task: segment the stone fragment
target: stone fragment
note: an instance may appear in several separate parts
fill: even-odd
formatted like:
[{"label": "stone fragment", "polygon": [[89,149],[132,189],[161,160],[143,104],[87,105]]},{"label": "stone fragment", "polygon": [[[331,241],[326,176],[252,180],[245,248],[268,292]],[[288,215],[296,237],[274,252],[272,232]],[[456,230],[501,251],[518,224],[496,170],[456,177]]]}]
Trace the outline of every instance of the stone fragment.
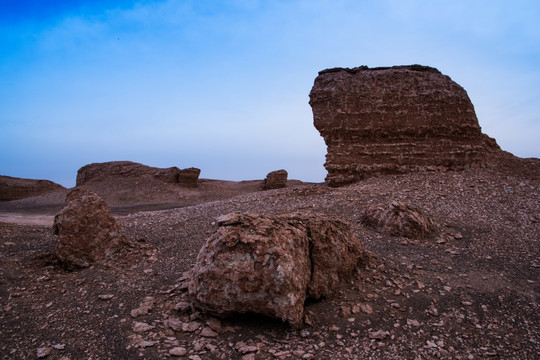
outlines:
[{"label": "stone fragment", "polygon": [[123,236],[120,228],[111,214],[108,206],[99,196],[83,188],[75,188],[68,193],[65,204],[59,213],[55,216],[53,228],[59,240],[56,249],[56,255],[66,267],[71,268],[87,267],[94,263],[102,263],[128,243],[127,239]]},{"label": "stone fragment", "polygon": [[204,327],[201,331],[200,336],[210,338],[214,338],[218,336],[218,333],[213,330],[209,327]]},{"label": "stone fragment", "polygon": [[368,333],[369,338],[371,339],[375,339],[382,340],[389,336],[391,334],[387,331],[380,330],[376,331],[373,331]]},{"label": "stone fragment", "polygon": [[52,348],[50,347],[42,347],[37,349],[36,354],[37,358],[42,358],[46,357],[51,354],[52,350]]},{"label": "stone fragment", "polygon": [[173,356],[180,357],[185,356],[187,353],[187,349],[183,347],[175,347],[169,350],[169,354]]},{"label": "stone fragment", "polygon": [[226,316],[236,313],[253,312],[273,316],[288,322],[295,328],[302,324],[304,302],[307,297],[317,298],[331,295],[341,281],[350,275],[364,255],[363,246],[346,224],[340,221],[308,214],[294,214],[287,216],[260,216],[252,214],[233,213],[217,218],[218,231],[209,238],[199,253],[189,288],[189,294],[195,306],[209,313],[221,316]]},{"label": "stone fragment", "polygon": [[152,326],[146,323],[142,322],[134,322],[132,325],[132,330],[137,333],[144,332],[148,331],[154,328],[154,326]]},{"label": "stone fragment", "polygon": [[256,352],[259,350],[257,346],[253,345],[248,345],[241,341],[235,344],[235,349],[242,354],[244,354]]},{"label": "stone fragment", "polygon": [[159,342],[155,341],[150,341],[144,340],[146,341],[142,341],[136,345],[140,348],[145,348],[152,347],[157,343]]},{"label": "stone fragment", "polygon": [[186,168],[188,169],[184,169],[180,170],[178,177],[178,182],[181,186],[194,188],[198,187],[198,178],[200,174],[201,170],[196,168]]},{"label": "stone fragment", "polygon": [[500,150],[495,141],[482,133],[472,104],[465,90],[435,68],[417,65],[383,68],[370,68],[363,66],[351,69],[339,68],[324,70],[320,72],[310,93],[310,103],[313,113],[315,126],[327,144],[326,168],[328,172],[326,180],[331,187],[358,181],[366,177],[381,174],[431,170],[463,169],[472,166],[484,166],[489,153]]},{"label": "stone fragment", "polygon": [[273,172],[268,173],[264,181],[263,188],[263,190],[267,190],[274,189],[283,188],[287,186],[287,180],[288,174],[286,170],[280,169],[282,170],[271,171]]},{"label": "stone fragment", "polygon": [[194,332],[200,328],[202,324],[194,321],[192,322],[183,323],[181,328],[183,332]]},{"label": "stone fragment", "polygon": [[147,315],[153,308],[155,301],[156,300],[152,297],[147,297],[140,303],[138,308],[132,310],[130,314],[134,318],[136,318],[140,316]]},{"label": "stone fragment", "polygon": [[420,239],[424,238],[433,232],[436,228],[434,220],[419,209],[413,207],[401,202],[394,201],[393,203],[372,206],[367,208],[362,215],[362,221],[364,225],[371,227],[377,231],[388,235],[395,236],[404,237],[412,239]]},{"label": "stone fragment", "polygon": [[182,331],[182,327],[183,323],[180,319],[176,318],[169,318],[168,320],[168,324],[170,328],[176,331]]},{"label": "stone fragment", "polygon": [[178,302],[175,306],[175,310],[180,312],[184,312],[188,311],[191,307],[191,306],[188,302],[182,301],[180,302]]}]

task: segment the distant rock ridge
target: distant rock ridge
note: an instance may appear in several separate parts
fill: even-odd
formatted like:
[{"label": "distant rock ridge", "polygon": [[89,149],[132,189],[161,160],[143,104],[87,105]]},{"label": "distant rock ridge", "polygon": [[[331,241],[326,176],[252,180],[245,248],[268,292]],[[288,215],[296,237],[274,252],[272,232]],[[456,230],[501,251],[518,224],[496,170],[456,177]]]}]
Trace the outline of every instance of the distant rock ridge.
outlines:
[{"label": "distant rock ridge", "polygon": [[22,199],[41,195],[55,191],[65,189],[63,186],[48,180],[40,180],[28,179],[6,176],[0,176],[0,201],[9,201]]},{"label": "distant rock ridge", "polygon": [[178,183],[183,186],[190,187],[197,187],[200,170],[195,168],[190,168],[182,170],[176,167],[164,168],[160,168],[152,167],[138,163],[129,161],[111,161],[113,162],[94,163],[84,166],[77,171],[76,186],[81,186],[92,181],[100,181],[111,178],[145,178],[143,177],[154,178],[169,183]]},{"label": "distant rock ridge", "polygon": [[495,140],[482,133],[472,104],[465,90],[459,85],[435,68],[419,65],[369,68],[365,66],[350,69],[344,68],[327,69],[320,72],[310,93],[310,104],[313,110],[314,124],[326,142],[327,153],[325,166],[328,172],[326,180],[330,186],[341,186],[373,175],[432,170],[457,170],[475,166],[484,166],[490,153],[501,152]]}]

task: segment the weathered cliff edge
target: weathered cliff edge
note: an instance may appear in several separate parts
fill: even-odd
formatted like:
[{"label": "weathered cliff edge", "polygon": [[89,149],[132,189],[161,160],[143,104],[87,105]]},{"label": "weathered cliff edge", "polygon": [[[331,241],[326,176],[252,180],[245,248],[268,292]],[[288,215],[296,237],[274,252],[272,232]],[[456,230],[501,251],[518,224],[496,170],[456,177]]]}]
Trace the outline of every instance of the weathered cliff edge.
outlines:
[{"label": "weathered cliff edge", "polygon": [[330,186],[338,186],[354,182],[373,175],[429,170],[459,170],[474,166],[485,166],[489,153],[501,152],[495,140],[482,133],[472,104],[465,90],[459,85],[435,68],[418,65],[373,68],[363,66],[351,69],[337,68],[320,71],[309,96],[314,116],[314,124],[324,139],[328,148],[325,166],[328,172],[326,180]]}]

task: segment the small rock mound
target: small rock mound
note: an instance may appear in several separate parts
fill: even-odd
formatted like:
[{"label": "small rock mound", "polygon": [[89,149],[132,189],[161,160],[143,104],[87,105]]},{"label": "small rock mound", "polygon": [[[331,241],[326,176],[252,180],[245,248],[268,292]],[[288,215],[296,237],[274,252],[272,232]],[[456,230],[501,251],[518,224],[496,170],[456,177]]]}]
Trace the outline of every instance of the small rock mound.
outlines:
[{"label": "small rock mound", "polygon": [[276,317],[297,327],[302,324],[305,298],[318,298],[331,295],[342,281],[349,277],[365,254],[362,244],[350,230],[348,225],[340,221],[310,214],[295,214],[288,216],[262,216],[246,213],[234,213],[217,218],[219,228],[215,234],[208,239],[198,255],[197,262],[192,271],[192,278],[189,284],[189,293],[194,305],[204,311],[221,316],[226,316],[236,313],[252,312]]},{"label": "small rock mound", "polygon": [[59,239],[55,254],[68,269],[87,267],[94,263],[102,263],[128,243],[111,213],[105,201],[95,194],[83,188],[75,188],[68,193],[65,204],[59,213],[55,216],[53,228],[55,234]]},{"label": "small rock mound", "polygon": [[274,189],[283,188],[287,186],[287,180],[288,174],[286,170],[282,169],[280,170],[273,171],[269,173],[268,173],[264,181],[263,188],[263,190],[267,190]]},{"label": "small rock mound", "polygon": [[393,202],[389,204],[378,205],[367,208],[364,213],[362,219],[363,223],[379,232],[389,235],[403,237],[411,239],[423,239],[434,231],[436,227],[433,219],[425,214],[420,210],[401,202]]},{"label": "small rock mound", "polygon": [[42,195],[51,192],[65,189],[64,187],[49,180],[39,180],[19,178],[7,176],[0,176],[0,201],[9,201]]}]

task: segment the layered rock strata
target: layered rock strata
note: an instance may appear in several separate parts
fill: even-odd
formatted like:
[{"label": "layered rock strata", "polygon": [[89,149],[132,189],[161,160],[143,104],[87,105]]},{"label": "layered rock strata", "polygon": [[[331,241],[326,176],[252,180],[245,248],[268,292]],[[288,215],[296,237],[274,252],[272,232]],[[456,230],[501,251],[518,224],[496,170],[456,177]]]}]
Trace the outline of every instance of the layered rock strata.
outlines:
[{"label": "layered rock strata", "polygon": [[19,178],[7,176],[0,176],[0,201],[9,201],[42,195],[51,192],[65,189],[64,187],[49,180],[39,180]]},{"label": "layered rock strata", "polygon": [[268,173],[264,181],[263,186],[263,190],[267,190],[274,189],[283,188],[287,186],[287,180],[288,174],[286,170],[282,169],[280,170],[273,171],[269,173]]},{"label": "layered rock strata", "polygon": [[189,293],[194,306],[204,311],[221,316],[250,312],[273,316],[288,322],[295,328],[303,323],[303,311],[306,298],[318,298],[332,294],[340,283],[351,274],[365,254],[362,244],[357,237],[353,235],[348,225],[340,221],[310,214],[296,214],[288,216],[262,216],[246,213],[234,213],[217,218],[218,228],[216,233],[209,238],[199,253],[189,286]]},{"label": "layered rock strata", "polygon": [[56,249],[56,255],[67,268],[76,268],[87,267],[95,263],[102,263],[128,243],[127,239],[123,236],[120,227],[116,222],[104,200],[97,195],[83,188],[75,188],[68,193],[65,204],[59,213],[55,216],[53,228],[54,234],[58,236],[58,243]]},{"label": "layered rock strata", "polygon": [[200,170],[195,168],[190,168],[182,170],[176,167],[164,168],[159,168],[147,166],[142,164],[128,161],[112,161],[114,162],[95,163],[87,165],[79,169],[77,175],[76,185],[81,186],[92,181],[101,181],[113,178],[154,178],[169,183],[178,183],[183,186],[188,187],[197,187]]},{"label": "layered rock strata", "polygon": [[358,181],[366,177],[379,174],[400,173],[423,170],[437,170],[462,169],[476,165],[483,166],[486,162],[487,152],[499,149],[494,140],[482,134],[473,106],[465,90],[435,68],[417,65],[383,68],[369,68],[365,66],[351,69],[343,68],[328,69],[320,72],[310,93],[310,103],[313,113],[315,126],[319,131],[327,144],[326,168],[328,172],[326,180],[332,187]]}]

